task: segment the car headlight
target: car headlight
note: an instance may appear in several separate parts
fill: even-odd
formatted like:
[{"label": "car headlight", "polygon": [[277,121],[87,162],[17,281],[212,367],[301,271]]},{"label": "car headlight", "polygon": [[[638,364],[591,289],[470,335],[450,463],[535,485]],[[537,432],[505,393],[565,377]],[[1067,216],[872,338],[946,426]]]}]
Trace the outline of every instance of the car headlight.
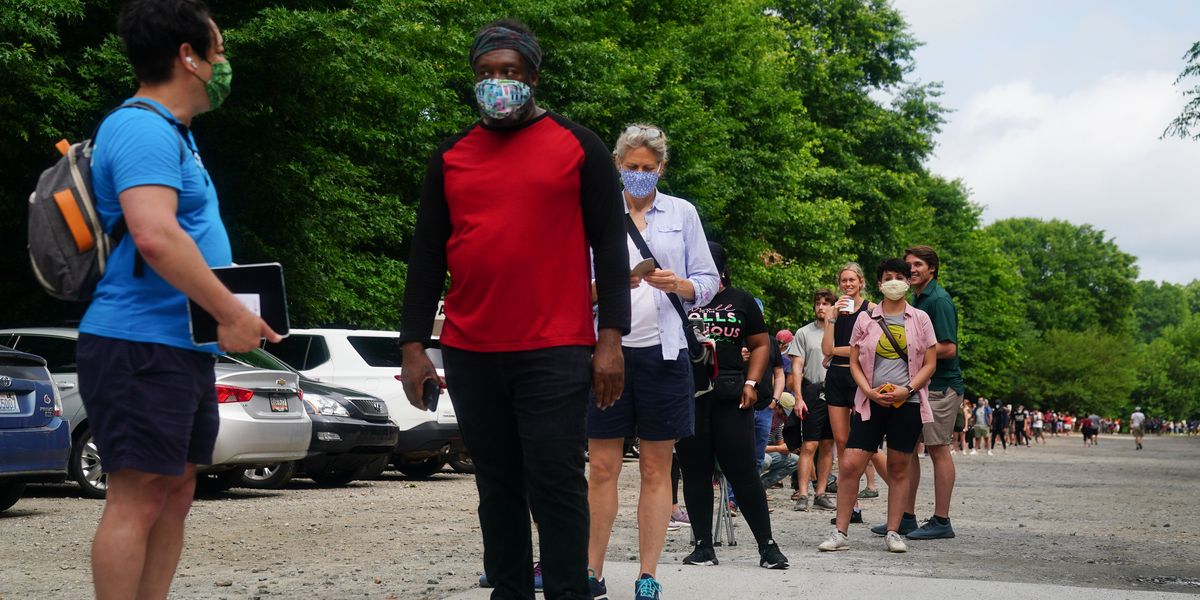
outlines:
[{"label": "car headlight", "polygon": [[350,417],[348,411],[341,405],[331,398],[310,393],[305,395],[303,399],[312,409],[314,413],[329,416]]}]

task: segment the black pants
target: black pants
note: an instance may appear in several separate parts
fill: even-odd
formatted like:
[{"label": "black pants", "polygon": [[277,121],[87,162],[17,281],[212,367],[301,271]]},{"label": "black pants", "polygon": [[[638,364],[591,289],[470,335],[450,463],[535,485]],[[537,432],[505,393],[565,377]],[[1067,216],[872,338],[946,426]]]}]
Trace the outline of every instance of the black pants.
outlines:
[{"label": "black pants", "polygon": [[991,435],[990,449],[994,449],[997,438],[1001,443],[1003,448],[1006,450],[1007,446],[1007,437],[1004,429],[993,429]]},{"label": "black pants", "polygon": [[591,348],[573,346],[521,352],[479,353],[443,347],[447,385],[467,449],[474,463],[480,500],[478,509],[484,544],[484,569],[494,587],[492,600],[534,599],[530,513],[538,526],[545,595],[548,600],[591,600],[586,575],[589,519],[586,478],[584,474],[585,414],[591,382]]},{"label": "black pants", "polygon": [[1018,427],[1014,427],[1015,440],[1015,444],[1019,446],[1026,442],[1024,428],[1020,426],[1016,426]]},{"label": "black pants", "polygon": [[760,546],[772,539],[772,535],[765,492],[755,465],[755,411],[751,409],[741,410],[736,399],[726,398],[714,398],[715,392],[696,398],[695,435],[678,441],[676,449],[682,473],[683,489],[692,529],[698,544],[712,545],[713,507],[713,484],[714,466],[718,462],[738,501],[739,507],[757,542]]}]

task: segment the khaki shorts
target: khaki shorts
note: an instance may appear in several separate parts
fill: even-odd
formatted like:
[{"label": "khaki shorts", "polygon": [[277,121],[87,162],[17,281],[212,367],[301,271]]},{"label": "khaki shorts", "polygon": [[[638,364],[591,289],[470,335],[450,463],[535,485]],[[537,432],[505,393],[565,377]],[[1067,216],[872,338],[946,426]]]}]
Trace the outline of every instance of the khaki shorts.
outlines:
[{"label": "khaki shorts", "polygon": [[1136,437],[1144,437],[1143,429],[1139,427],[1134,427],[1130,429],[1131,434]]},{"label": "khaki shorts", "polygon": [[943,391],[928,391],[928,399],[933,416],[933,422],[923,424],[923,441],[926,446],[936,446],[947,445],[952,442],[954,426],[958,414],[961,410],[962,396],[951,387]]}]

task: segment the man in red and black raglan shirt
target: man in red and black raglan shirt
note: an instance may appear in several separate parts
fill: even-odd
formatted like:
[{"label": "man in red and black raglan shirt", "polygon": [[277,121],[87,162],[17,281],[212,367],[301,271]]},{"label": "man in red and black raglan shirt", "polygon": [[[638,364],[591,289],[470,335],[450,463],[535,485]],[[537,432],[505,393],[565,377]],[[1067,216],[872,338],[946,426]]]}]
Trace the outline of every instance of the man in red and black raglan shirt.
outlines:
[{"label": "man in red and black raglan shirt", "polygon": [[[443,142],[429,163],[413,238],[401,326],[404,369],[401,377],[411,404],[424,409],[421,390],[426,380],[438,378],[424,351],[448,269],[451,282],[444,304],[445,320],[441,338],[447,385],[466,445],[475,466],[486,575],[495,588],[491,598],[534,598],[530,514],[538,525],[544,588],[547,599],[591,599],[587,577],[588,518],[587,485],[584,474],[585,410],[591,388],[601,409],[613,404],[624,386],[621,336],[630,330],[629,270],[619,181],[609,151],[592,131],[536,106],[532,96],[540,77],[541,51],[532,33],[521,23],[502,19],[480,30],[470,50],[482,120]],[[589,249],[594,255],[599,318],[594,330]]]}]

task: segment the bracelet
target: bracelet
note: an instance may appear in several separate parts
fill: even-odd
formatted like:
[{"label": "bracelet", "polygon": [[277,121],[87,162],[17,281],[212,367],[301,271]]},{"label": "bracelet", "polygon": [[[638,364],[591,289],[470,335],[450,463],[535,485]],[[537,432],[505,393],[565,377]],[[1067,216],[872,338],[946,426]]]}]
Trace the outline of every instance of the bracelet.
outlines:
[{"label": "bracelet", "polygon": [[757,386],[757,382],[751,379],[747,379],[744,384],[744,385],[748,385],[752,387],[756,387]]}]

